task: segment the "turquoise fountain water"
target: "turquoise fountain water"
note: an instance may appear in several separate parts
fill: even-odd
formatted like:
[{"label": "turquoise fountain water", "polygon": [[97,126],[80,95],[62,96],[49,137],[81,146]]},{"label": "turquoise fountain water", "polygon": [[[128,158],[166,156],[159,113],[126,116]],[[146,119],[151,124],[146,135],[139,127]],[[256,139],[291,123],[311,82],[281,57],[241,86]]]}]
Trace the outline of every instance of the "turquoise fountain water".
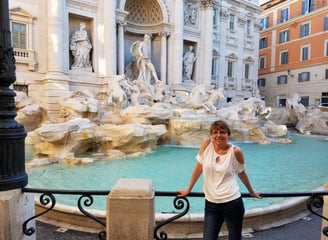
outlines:
[{"label": "turquoise fountain water", "polygon": [[[152,179],[157,191],[175,191],[187,186],[194,164],[198,148],[190,148],[174,146],[162,146],[153,152],[141,157],[116,160],[102,160],[86,165],[74,165],[54,164],[27,170],[29,175],[29,183],[31,187],[37,188],[79,190],[110,190],[120,178],[139,178]],[[243,149],[246,161],[247,172],[255,189],[262,192],[290,192],[311,190],[321,186],[328,181],[328,153],[327,149],[328,143],[327,138],[321,137],[292,135],[293,144],[275,144],[263,145],[251,143],[235,143]],[[246,209],[268,205],[281,200],[276,198],[260,199],[245,198]],[[169,212],[173,210],[172,198],[157,197],[156,202],[156,212]],[[191,212],[202,212],[204,203],[202,198],[190,198]],[[76,206],[77,198],[70,196],[57,196],[57,200],[63,204]],[[105,197],[95,197],[94,209],[105,209]],[[202,192],[202,178],[194,187],[193,192]],[[241,192],[247,192],[241,183]]]}]

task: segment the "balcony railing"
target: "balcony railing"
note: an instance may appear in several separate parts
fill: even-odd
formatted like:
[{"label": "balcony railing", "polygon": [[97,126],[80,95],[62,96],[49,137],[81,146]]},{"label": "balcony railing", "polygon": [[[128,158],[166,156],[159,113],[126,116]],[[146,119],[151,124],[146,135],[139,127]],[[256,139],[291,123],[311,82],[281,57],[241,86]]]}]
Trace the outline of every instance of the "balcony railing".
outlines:
[{"label": "balcony railing", "polygon": [[36,70],[37,63],[36,60],[36,56],[35,51],[31,50],[18,48],[14,48],[14,54],[16,62],[16,63],[20,63],[27,64],[29,68],[29,70],[34,71]]},{"label": "balcony railing", "polygon": [[[86,210],[84,207],[90,207],[93,203],[93,196],[107,196],[111,191],[99,191],[67,190],[40,189],[32,188],[23,188],[22,191],[26,193],[34,193],[41,194],[39,198],[40,202],[44,207],[49,206],[46,210],[26,220],[23,224],[23,230],[24,234],[30,236],[35,233],[35,229],[32,227],[28,228],[28,223],[37,218],[54,209],[56,202],[55,194],[60,195],[75,195],[80,196],[77,201],[77,205],[81,213],[102,225],[106,228],[106,223]],[[155,197],[175,197],[173,201],[173,206],[180,212],[164,221],[157,224],[154,229],[154,239],[158,240],[167,239],[167,233],[159,230],[164,226],[182,217],[188,213],[190,208],[190,205],[187,197],[176,197],[177,193],[176,192],[160,191],[155,191]],[[318,209],[323,208],[324,202],[323,196],[328,195],[328,191],[309,191],[307,192],[295,192],[273,193],[263,193],[260,195],[264,198],[299,197],[310,197],[307,201],[307,208],[310,212],[327,221],[327,218],[317,213],[314,209]],[[196,192],[188,194],[188,197],[204,197],[204,193]],[[106,231],[101,231],[98,235],[100,240],[106,239]],[[323,227],[323,234],[328,237],[328,227]],[[242,197],[247,198],[252,197],[247,193],[242,193]],[[175,214],[177,211],[174,211]]]}]

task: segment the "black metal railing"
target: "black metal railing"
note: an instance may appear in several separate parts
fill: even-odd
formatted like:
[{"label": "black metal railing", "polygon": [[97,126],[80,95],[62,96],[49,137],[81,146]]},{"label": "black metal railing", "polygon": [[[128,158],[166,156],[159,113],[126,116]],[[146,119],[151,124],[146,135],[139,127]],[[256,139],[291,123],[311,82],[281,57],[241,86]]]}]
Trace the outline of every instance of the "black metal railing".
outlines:
[{"label": "black metal railing", "polygon": [[[29,188],[23,188],[22,191],[26,193],[34,193],[41,194],[39,198],[40,204],[47,208],[47,209],[28,219],[23,224],[23,230],[24,234],[30,236],[35,233],[34,227],[28,227],[29,222],[45,214],[53,209],[56,204],[55,194],[60,195],[75,195],[79,196],[77,203],[78,208],[82,214],[102,225],[106,229],[106,223],[86,210],[85,207],[90,207],[94,202],[93,196],[107,196],[111,191],[106,191],[64,190],[43,189]],[[197,192],[193,192],[188,195],[188,197],[176,197],[177,192],[161,191],[155,191],[155,197],[174,197],[173,204],[174,208],[180,212],[172,211],[175,215],[157,224],[154,229],[154,239],[159,240],[164,240],[168,239],[168,234],[164,231],[159,231],[162,227],[182,217],[188,213],[190,208],[189,197],[204,197],[204,193]],[[308,197],[307,204],[307,208],[310,212],[328,222],[328,219],[313,209],[317,210],[323,208],[324,200],[323,196],[328,195],[328,191],[308,191],[306,192],[295,192],[273,193],[261,193],[262,198]],[[98,235],[99,239],[103,240],[106,239],[106,230],[101,230]],[[324,227],[322,233],[326,236],[328,236],[328,227]],[[246,193],[242,193],[242,197],[247,198],[253,197]]]}]

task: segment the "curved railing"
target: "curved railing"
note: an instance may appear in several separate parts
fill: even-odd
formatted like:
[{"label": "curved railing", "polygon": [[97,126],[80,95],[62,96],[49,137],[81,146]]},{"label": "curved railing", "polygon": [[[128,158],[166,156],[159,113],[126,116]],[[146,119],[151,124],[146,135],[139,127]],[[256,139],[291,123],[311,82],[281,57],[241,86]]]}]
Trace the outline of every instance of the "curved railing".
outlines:
[{"label": "curved railing", "polygon": [[[94,201],[93,196],[107,196],[111,191],[104,191],[64,190],[41,189],[31,188],[23,188],[22,191],[24,192],[41,194],[39,198],[40,204],[47,208],[46,210],[26,220],[23,224],[23,230],[24,234],[30,236],[35,233],[34,227],[28,228],[28,223],[53,209],[56,204],[55,194],[62,195],[76,195],[80,196],[77,202],[77,206],[81,213],[105,227],[106,227],[106,223],[86,210],[84,207],[91,207]],[[168,239],[168,234],[164,231],[159,231],[162,227],[182,217],[187,214],[190,208],[190,204],[187,197],[176,197],[177,192],[159,191],[155,191],[155,197],[174,197],[173,204],[174,208],[179,211],[177,214],[157,224],[154,229],[154,239],[159,240],[164,240]],[[307,208],[310,212],[328,222],[328,219],[322,215],[318,214],[316,210],[323,208],[324,202],[323,196],[328,195],[328,191],[308,191],[306,192],[296,192],[274,193],[263,193],[260,195],[264,198],[298,197],[310,197],[307,201]],[[199,192],[193,192],[188,195],[188,197],[204,197],[204,194]],[[106,233],[103,229],[98,235],[99,239],[103,240],[106,239]],[[323,227],[323,234],[328,237],[328,227]],[[247,198],[252,197],[247,193],[242,193],[242,197]]]}]

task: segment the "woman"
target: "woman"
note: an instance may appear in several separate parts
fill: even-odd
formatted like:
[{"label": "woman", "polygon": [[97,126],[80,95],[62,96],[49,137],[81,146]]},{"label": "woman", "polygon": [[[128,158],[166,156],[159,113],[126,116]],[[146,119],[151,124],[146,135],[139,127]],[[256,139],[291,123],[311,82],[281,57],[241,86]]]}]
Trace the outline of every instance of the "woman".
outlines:
[{"label": "woman", "polygon": [[197,161],[194,169],[187,189],[183,190],[178,190],[178,197],[187,196],[191,191],[194,185],[202,173],[204,178],[203,187],[205,198],[205,212],[204,225],[203,240],[217,240],[221,227],[225,220],[228,230],[230,240],[241,240],[242,224],[245,210],[236,176],[238,175],[242,182],[248,190],[252,197],[261,198],[260,193],[254,191],[245,170],[243,151],[238,147],[229,143],[230,129],[226,122],[220,120],[213,123],[210,128],[211,138],[203,140],[197,157]]}]

